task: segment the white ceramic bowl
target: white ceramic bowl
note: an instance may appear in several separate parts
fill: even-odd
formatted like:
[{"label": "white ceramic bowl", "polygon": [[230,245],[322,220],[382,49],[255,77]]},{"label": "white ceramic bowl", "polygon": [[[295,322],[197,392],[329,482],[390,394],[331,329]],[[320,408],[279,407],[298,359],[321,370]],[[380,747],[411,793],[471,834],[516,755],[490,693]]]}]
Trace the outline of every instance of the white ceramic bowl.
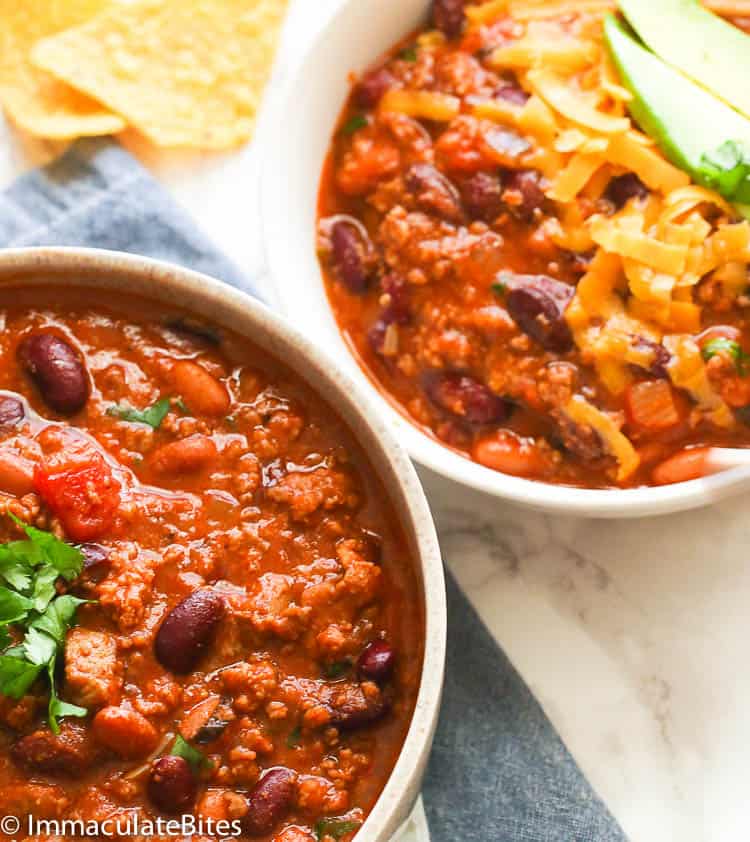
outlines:
[{"label": "white ceramic bowl", "polygon": [[347,0],[297,67],[264,124],[264,149],[262,197],[265,244],[272,278],[287,316],[317,345],[328,350],[360,386],[400,442],[404,444],[417,462],[461,483],[499,497],[550,512],[599,517],[631,517],[667,513],[701,506],[750,487],[750,472],[735,468],[703,479],[663,487],[622,490],[587,490],[556,486],[500,474],[456,454],[414,427],[382,396],[360,368],[339,333],[326,296],[315,251],[316,231],[316,205],[322,168],[335,125],[350,88],[348,73],[363,70],[426,19],[430,3],[426,0]]},{"label": "white ceramic bowl", "polygon": [[439,711],[445,659],[446,625],[445,585],[439,547],[429,508],[414,468],[361,387],[349,379],[328,356],[257,300],[208,276],[169,264],[127,254],[91,249],[36,248],[0,250],[0,284],[21,281],[25,284],[56,282],[115,289],[195,311],[202,317],[248,337],[271,355],[287,364],[339,412],[361,445],[387,489],[416,563],[421,592],[414,597],[422,602],[426,625],[425,654],[417,703],[405,744],[385,789],[357,837],[358,842],[388,842],[408,816],[419,793]]}]

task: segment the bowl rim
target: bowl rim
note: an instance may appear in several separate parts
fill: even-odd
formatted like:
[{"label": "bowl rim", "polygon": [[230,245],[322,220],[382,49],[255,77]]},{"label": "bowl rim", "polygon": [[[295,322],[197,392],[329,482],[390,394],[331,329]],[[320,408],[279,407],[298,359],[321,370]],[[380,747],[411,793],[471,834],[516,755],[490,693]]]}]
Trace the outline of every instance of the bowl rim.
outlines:
[{"label": "bowl rim", "polygon": [[[0,284],[24,283],[24,277],[55,285],[54,272],[67,277],[83,272],[77,286],[117,286],[117,280],[107,281],[108,272],[114,278],[130,278],[139,288],[133,293],[160,302],[172,299],[189,311],[201,303],[210,313],[219,310],[232,315],[232,328],[244,333],[273,357],[281,346],[292,354],[286,364],[314,390],[321,392],[316,383],[324,384],[324,401],[330,404],[334,394],[347,410],[337,410],[363,450],[368,439],[380,450],[376,458],[388,467],[389,479],[398,482],[398,493],[393,492],[393,507],[400,515],[401,525],[418,554],[415,562],[422,578],[422,597],[425,625],[423,661],[417,698],[410,725],[396,763],[379,798],[357,835],[364,842],[388,842],[410,812],[420,787],[440,709],[446,653],[447,619],[445,580],[437,534],[425,494],[412,463],[379,414],[371,410],[369,396],[345,374],[327,352],[316,346],[283,317],[249,294],[208,275],[168,262],[122,252],[91,248],[41,246],[0,250]],[[275,350],[265,344],[268,338],[278,346]],[[358,418],[356,429],[347,416]]]},{"label": "bowl rim", "polygon": [[[313,279],[300,277],[288,268],[291,257],[297,250],[314,249],[315,230],[310,230],[308,242],[292,242],[282,234],[287,218],[286,202],[277,186],[285,180],[287,171],[282,138],[290,134],[288,120],[273,119],[274,115],[295,114],[300,100],[298,89],[312,78],[319,77],[326,64],[325,54],[338,30],[345,31],[342,22],[359,4],[360,0],[343,0],[316,38],[295,64],[268,110],[260,145],[261,171],[261,219],[264,249],[275,292],[285,315],[291,320],[309,318],[295,292],[300,283],[310,284],[324,300],[338,335],[338,342],[329,333],[329,326],[321,325],[311,336],[330,353],[345,352],[355,365],[345,367],[350,377],[360,385],[415,461],[444,477],[481,492],[533,509],[555,514],[605,518],[626,518],[666,514],[705,506],[750,487],[750,472],[743,467],[731,468],[710,476],[665,486],[649,486],[627,489],[590,489],[546,483],[499,473],[476,463],[445,446],[412,423],[378,387],[344,340],[335,321],[320,270]],[[393,45],[387,44],[361,56],[359,66],[343,68],[342,75],[364,69]],[[398,15],[400,6],[396,3],[378,4],[379,14],[390,9]],[[335,126],[326,127],[326,146],[330,145]],[[316,198],[322,174],[322,167],[315,175]],[[308,136],[297,131],[295,136]]]}]

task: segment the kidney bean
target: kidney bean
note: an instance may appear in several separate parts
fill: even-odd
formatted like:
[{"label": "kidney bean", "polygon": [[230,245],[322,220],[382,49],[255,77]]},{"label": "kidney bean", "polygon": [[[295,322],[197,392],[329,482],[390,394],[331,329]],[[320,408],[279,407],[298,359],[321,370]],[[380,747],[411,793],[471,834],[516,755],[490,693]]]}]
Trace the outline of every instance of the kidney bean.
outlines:
[{"label": "kidney bean", "polygon": [[489,388],[473,377],[455,372],[433,371],[423,375],[423,387],[430,400],[441,409],[472,424],[480,425],[503,422],[511,413],[511,405],[501,397],[492,392]]},{"label": "kidney bean", "polygon": [[227,414],[230,406],[230,397],[226,386],[197,363],[190,360],[180,360],[173,365],[170,375],[174,388],[184,400],[189,410],[197,414],[219,417]]},{"label": "kidney bean", "polygon": [[541,177],[539,173],[533,170],[515,170],[508,174],[505,184],[505,189],[503,197],[506,204],[515,215],[524,220],[530,220],[536,210],[542,208],[546,198],[541,185]]},{"label": "kidney bean", "polygon": [[450,39],[457,38],[461,33],[465,19],[465,14],[464,10],[465,0],[433,0],[432,11],[432,17],[433,25]]},{"label": "kidney bean", "polygon": [[357,105],[362,108],[369,109],[376,107],[383,96],[395,83],[396,79],[387,68],[380,68],[370,71],[363,76],[355,89],[354,98]]},{"label": "kidney bean", "polygon": [[32,733],[18,740],[10,751],[14,762],[30,772],[77,778],[84,774],[93,764],[96,758],[86,726],[78,722],[62,721],[60,733],[56,735],[49,730],[43,729]]},{"label": "kidney bean", "polygon": [[16,497],[21,497],[34,491],[34,464],[30,461],[12,449],[0,447],[0,491]]},{"label": "kidney bean", "polygon": [[155,654],[161,664],[176,673],[185,673],[190,672],[212,640],[217,627],[225,612],[225,604],[223,598],[215,591],[205,588],[192,593],[170,611],[161,625],[155,639]]},{"label": "kidney bean", "polygon": [[19,426],[25,417],[25,406],[23,402],[20,398],[10,395],[0,395],[0,430],[9,430]]},{"label": "kidney bean", "polygon": [[381,279],[381,289],[383,294],[388,296],[387,304],[384,305],[381,316],[387,323],[407,324],[411,319],[410,295],[408,282],[401,276],[391,271]]},{"label": "kidney bean", "polygon": [[184,758],[176,756],[164,756],[155,761],[152,767],[147,786],[148,795],[152,803],[161,811],[167,813],[178,813],[189,810],[193,804],[196,796],[197,784],[195,777],[188,763]]},{"label": "kidney bean", "polygon": [[499,173],[479,171],[467,180],[462,187],[462,196],[465,208],[471,217],[488,222],[494,221],[504,211],[503,192],[503,184]]},{"label": "kidney bean", "polygon": [[297,785],[297,773],[285,767],[279,767],[270,770],[261,778],[247,796],[248,811],[242,820],[243,831],[252,837],[267,836],[279,824],[292,807],[296,797]]},{"label": "kidney bean", "polygon": [[330,724],[344,731],[353,730],[366,726],[376,721],[386,714],[390,708],[390,700],[378,690],[375,684],[340,684],[332,685],[332,692],[326,703],[330,716]]},{"label": "kidney bean", "polygon": [[98,582],[105,577],[109,570],[111,562],[109,550],[105,547],[96,543],[86,543],[78,546],[83,556],[83,563],[82,576],[94,583]]},{"label": "kidney bean", "polygon": [[432,165],[425,163],[418,163],[411,166],[405,175],[405,186],[413,196],[418,206],[427,213],[433,213],[449,221],[459,221],[463,216],[463,212],[458,191],[445,175]]},{"label": "kidney bean", "polygon": [[638,177],[635,173],[626,173],[626,174],[612,178],[607,187],[605,192],[605,196],[619,211],[631,198],[646,198],[649,194],[649,190]]},{"label": "kidney bean", "polygon": [[638,348],[647,349],[653,352],[653,360],[650,366],[646,370],[653,376],[662,379],[667,379],[668,375],[667,366],[672,358],[670,353],[665,346],[641,336],[636,336],[633,341],[633,345]]},{"label": "kidney bean", "polygon": [[32,378],[48,406],[63,415],[71,415],[81,410],[88,400],[90,389],[88,374],[76,350],[66,341],[52,333],[34,333],[24,338],[18,346],[17,355],[19,362]]},{"label": "kidney bean", "polygon": [[392,675],[395,663],[395,652],[389,644],[382,640],[375,640],[366,646],[360,655],[356,665],[361,678],[381,683],[385,681]]},{"label": "kidney bean", "polygon": [[515,132],[498,126],[493,126],[485,131],[482,136],[484,142],[500,165],[513,166],[519,157],[531,148],[531,144],[527,139]]},{"label": "kidney bean", "polygon": [[560,410],[553,410],[550,414],[557,425],[557,433],[561,443],[564,448],[585,463],[594,462],[602,458],[605,454],[603,443],[598,433],[589,427],[582,426],[573,421]]},{"label": "kidney bean", "polygon": [[92,730],[94,737],[99,743],[125,759],[136,759],[148,755],[155,749],[159,736],[153,725],[142,715],[136,711],[114,705],[103,708],[97,713],[92,722]]},{"label": "kidney bean", "polygon": [[573,348],[573,337],[564,317],[565,310],[573,297],[575,291],[573,287],[545,275],[519,275],[508,272],[501,272],[498,276],[498,280],[505,288],[504,302],[509,313],[522,331],[548,350],[559,352],[564,352]]},{"label": "kidney bean", "polygon": [[331,243],[332,251],[331,258],[334,271],[338,277],[351,293],[359,295],[367,291],[374,276],[372,261],[373,248],[368,235],[360,224],[352,220],[340,219],[331,228]]},{"label": "kidney bean", "polygon": [[195,434],[186,438],[166,444],[158,448],[152,455],[150,461],[155,471],[164,474],[179,474],[199,471],[205,468],[216,459],[218,452],[215,444],[212,438],[199,434]]},{"label": "kidney bean", "polygon": [[494,92],[494,96],[520,106],[524,106],[530,97],[520,86],[511,82],[506,82]]}]

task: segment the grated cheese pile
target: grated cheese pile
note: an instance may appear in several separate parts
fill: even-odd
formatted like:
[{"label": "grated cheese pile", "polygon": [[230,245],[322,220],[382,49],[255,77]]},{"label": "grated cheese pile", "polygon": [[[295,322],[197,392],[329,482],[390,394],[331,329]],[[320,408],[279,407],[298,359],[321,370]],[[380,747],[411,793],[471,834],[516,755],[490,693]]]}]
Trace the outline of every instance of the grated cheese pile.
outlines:
[{"label": "grated cheese pile", "polygon": [[[495,48],[488,61],[497,72],[513,71],[530,97],[524,107],[496,99],[473,103],[474,115],[516,128],[537,142],[525,163],[540,170],[548,179],[547,197],[556,204],[558,218],[545,221],[549,236],[561,247],[595,254],[566,314],[578,348],[611,392],[621,394],[632,380],[631,363],[649,368],[655,354],[648,343],[633,343],[634,336],[665,345],[673,357],[666,370],[675,386],[687,391],[700,409],[717,425],[728,427],[734,423],[733,413],[711,386],[700,350],[692,336],[701,330],[701,306],[693,294],[697,283],[708,276],[722,282],[725,292],[737,296],[746,290],[750,260],[750,223],[741,220],[718,194],[692,184],[688,175],[667,161],[650,138],[638,131],[626,113],[630,94],[622,87],[605,51],[602,29],[602,16],[616,5],[610,0],[492,0],[466,8],[470,29],[489,25],[509,15],[516,23],[516,39]],[[579,402],[567,408],[571,418],[595,428],[618,463],[620,480],[632,474],[640,464],[636,451],[611,418],[591,404]],[[632,199],[615,215],[591,213],[612,178],[630,172],[635,173],[651,192],[647,199]]]}]

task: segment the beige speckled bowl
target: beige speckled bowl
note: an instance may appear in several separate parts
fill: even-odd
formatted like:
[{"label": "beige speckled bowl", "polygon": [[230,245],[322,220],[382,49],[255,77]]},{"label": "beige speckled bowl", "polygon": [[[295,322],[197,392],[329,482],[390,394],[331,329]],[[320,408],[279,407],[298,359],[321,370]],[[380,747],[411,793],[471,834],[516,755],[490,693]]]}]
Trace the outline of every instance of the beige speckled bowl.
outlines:
[{"label": "beige speckled bowl", "polygon": [[336,363],[265,306],[245,294],[210,277],[170,264],[115,252],[73,248],[36,248],[0,251],[0,283],[19,282],[26,284],[55,282],[121,290],[196,311],[202,317],[248,337],[268,353],[284,361],[338,411],[364,449],[387,489],[418,566],[422,592],[414,598],[422,599],[426,624],[425,652],[420,690],[409,732],[395,768],[377,804],[357,836],[357,842],[388,842],[409,814],[419,791],[439,712],[445,657],[446,627],[445,585],[437,537],[425,496],[410,461],[360,385],[343,374]]}]

